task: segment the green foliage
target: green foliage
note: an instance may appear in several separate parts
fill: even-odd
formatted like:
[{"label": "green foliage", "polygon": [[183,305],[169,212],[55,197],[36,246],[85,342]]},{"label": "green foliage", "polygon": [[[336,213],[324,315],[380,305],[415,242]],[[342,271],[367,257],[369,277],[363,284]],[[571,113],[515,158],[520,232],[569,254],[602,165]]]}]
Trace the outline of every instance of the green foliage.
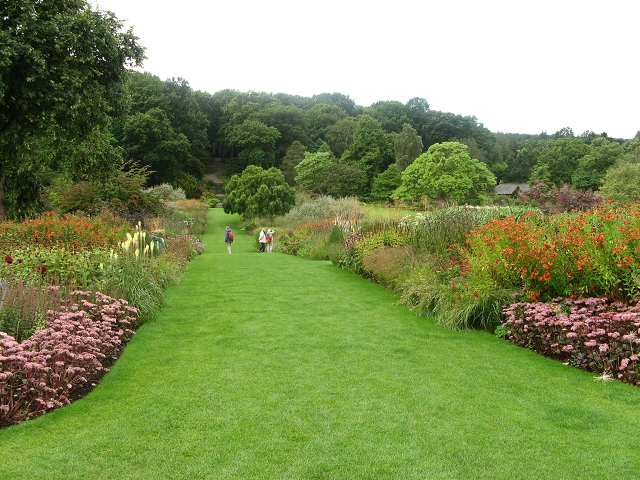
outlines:
[{"label": "green foliage", "polygon": [[276,128],[267,125],[257,120],[245,120],[244,122],[233,127],[226,136],[226,141],[229,146],[238,150],[237,157],[245,165],[253,165],[265,168],[269,168],[275,166],[275,158],[276,140],[282,136]]},{"label": "green foliage", "polygon": [[385,132],[393,132],[398,133],[403,131],[405,125],[409,124],[408,110],[407,106],[397,101],[380,101],[374,103],[369,107],[365,109],[365,113],[379,121],[381,126]]},{"label": "green foliage", "polygon": [[338,225],[334,225],[333,230],[332,228],[331,233],[328,242],[331,245],[339,245],[343,243],[344,243],[344,236],[342,228]]},{"label": "green foliage", "polygon": [[296,173],[295,180],[302,189],[318,192],[321,191],[318,184],[321,180],[321,173],[335,162],[335,158],[328,146],[325,142],[323,145],[316,153],[304,152],[304,159],[294,167]]},{"label": "green foliage", "polygon": [[400,172],[404,171],[412,162],[422,154],[423,150],[423,144],[422,139],[414,128],[410,124],[405,123],[400,134],[396,136],[394,145],[396,164]]},{"label": "green foliage", "polygon": [[345,152],[349,149],[353,142],[354,135],[358,125],[358,120],[352,117],[348,117],[337,121],[335,124],[327,126],[324,131],[324,139],[329,145],[332,151],[336,157],[341,158]]},{"label": "green foliage", "polygon": [[402,180],[400,171],[398,168],[397,164],[391,164],[386,170],[378,175],[374,180],[370,196],[371,200],[376,201],[386,201],[390,199],[395,191],[400,187]]},{"label": "green foliage", "polygon": [[48,190],[48,199],[53,208],[63,213],[78,212],[98,212],[104,208],[110,209],[125,217],[138,216],[150,216],[159,212],[161,208],[160,199],[144,189],[149,174],[146,167],[138,167],[134,165],[124,165],[119,168],[114,176],[110,178],[108,182],[90,181],[82,181],[74,184],[63,178],[59,178]]},{"label": "green foliage", "polygon": [[625,161],[620,161],[607,170],[601,187],[598,192],[606,198],[614,201],[620,204],[625,204],[640,201],[640,163],[632,163]]},{"label": "green foliage", "polygon": [[184,170],[184,166],[194,162],[191,154],[189,141],[185,135],[174,130],[165,111],[157,107],[143,113],[139,112],[128,117],[124,126],[124,136],[122,144],[128,158],[132,159],[142,166],[147,166],[151,171],[148,179],[152,185],[163,183],[172,183]]},{"label": "green foliage", "polygon": [[247,218],[253,218],[259,216],[273,216],[286,214],[295,204],[295,190],[287,184],[281,171],[274,167],[265,170],[255,165],[251,165],[244,170],[240,176],[234,175],[225,187],[225,198],[223,202],[223,208],[226,213],[237,213]]},{"label": "green foliage", "polygon": [[487,191],[489,187],[495,185],[495,178],[486,165],[470,157],[466,150],[467,146],[457,142],[449,142],[432,145],[427,152],[414,161],[402,174],[402,184],[394,195],[395,199],[418,200],[425,196],[431,199],[440,199],[458,202],[480,202],[487,198]]},{"label": "green foliage", "polygon": [[354,197],[361,197],[365,196],[368,189],[368,179],[366,173],[356,165],[339,162],[332,162],[318,173],[314,183],[317,192],[323,194],[329,195],[335,198]]},{"label": "green foliage", "polygon": [[570,184],[572,180],[572,175],[578,167],[580,159],[589,153],[589,147],[585,144],[584,140],[576,137],[569,136],[556,139],[558,140],[544,142],[536,163],[532,170],[529,183],[543,182],[552,185],[560,186],[563,184]]},{"label": "green foliage", "polygon": [[281,167],[285,179],[290,186],[296,186],[296,166],[305,159],[305,155],[306,147],[298,141],[296,139],[287,150],[285,155],[282,160]]},{"label": "green foliage", "polygon": [[366,173],[370,184],[375,176],[386,169],[390,163],[394,161],[393,149],[390,141],[381,126],[379,121],[368,115],[361,115],[358,120],[358,125],[353,137],[353,142],[349,148],[345,152],[341,158],[341,162],[355,164]]},{"label": "green foliage", "polygon": [[[123,25],[112,13],[92,10],[83,0],[51,1],[26,0],[5,5],[0,36],[0,99],[0,157],[0,222],[7,216],[5,200],[9,202],[20,201],[20,197],[10,192],[5,196],[4,189],[12,187],[9,177],[15,175],[26,154],[37,144],[45,144],[54,151],[67,140],[81,138],[105,127],[110,116],[123,112],[126,106],[125,80],[130,66],[140,63],[144,57],[143,52],[131,30],[123,31]],[[36,167],[44,164],[49,159],[41,157],[33,158]],[[18,205],[13,207],[14,211],[21,210]]]},{"label": "green foliage", "polygon": [[201,195],[200,182],[192,174],[183,173],[177,177],[173,180],[172,185],[177,189],[181,189],[185,194],[187,198],[197,198],[199,192]]},{"label": "green foliage", "polygon": [[599,136],[590,143],[590,152],[583,157],[579,159],[578,166],[572,175],[572,183],[575,188],[582,191],[595,191],[599,189],[603,182],[607,169],[616,163],[615,162],[623,157],[624,153],[624,149],[622,145],[610,141]]}]

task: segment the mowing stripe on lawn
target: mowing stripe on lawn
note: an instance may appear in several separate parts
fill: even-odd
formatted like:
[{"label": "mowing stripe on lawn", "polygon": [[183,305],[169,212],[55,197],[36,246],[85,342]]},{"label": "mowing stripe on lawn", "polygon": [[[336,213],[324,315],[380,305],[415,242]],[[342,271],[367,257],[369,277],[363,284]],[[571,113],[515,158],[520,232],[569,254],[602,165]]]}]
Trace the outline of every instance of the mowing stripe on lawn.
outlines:
[{"label": "mowing stripe on lawn", "polygon": [[577,478],[638,478],[640,469],[640,389],[623,383],[594,383],[593,376],[544,358],[482,332],[449,332],[395,304],[398,298],[383,288],[325,262],[314,262],[277,253],[257,253],[253,238],[236,231],[232,255],[227,255],[223,226],[240,220],[212,208],[204,254],[192,261],[181,281],[166,292],[167,306],[158,313],[157,320],[142,326],[111,371],[88,397],[27,423],[0,430],[0,478],[200,479],[328,479]]}]

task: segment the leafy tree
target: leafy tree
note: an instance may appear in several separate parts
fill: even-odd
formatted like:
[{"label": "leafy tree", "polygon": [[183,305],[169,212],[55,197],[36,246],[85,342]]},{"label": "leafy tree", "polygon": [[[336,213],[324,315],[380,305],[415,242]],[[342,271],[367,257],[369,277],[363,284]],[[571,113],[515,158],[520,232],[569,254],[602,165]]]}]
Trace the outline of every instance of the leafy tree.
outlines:
[{"label": "leafy tree", "polygon": [[296,183],[295,179],[296,175],[295,167],[305,158],[305,154],[306,148],[303,144],[296,140],[291,144],[281,162],[281,169],[288,184],[294,186]]},{"label": "leafy tree", "polygon": [[424,122],[422,126],[422,131],[418,131],[423,138],[424,147],[428,147],[436,143],[441,143],[450,142],[455,139],[466,138],[474,138],[473,131],[477,123],[475,117],[465,117],[448,112],[429,110],[424,115]]},{"label": "leafy tree", "polygon": [[123,146],[127,157],[135,161],[142,166],[148,166],[153,173],[149,177],[150,185],[157,185],[163,183],[170,183],[181,174],[185,172],[190,173],[188,167],[193,161],[188,140],[185,135],[174,131],[164,111],[159,108],[154,108],[145,113],[138,113],[127,118],[124,128]]},{"label": "leafy tree", "polygon": [[365,112],[380,122],[381,126],[385,132],[393,132],[400,133],[402,130],[404,125],[410,122],[408,115],[408,109],[406,105],[396,101],[381,101],[373,104],[369,107],[365,109]]},{"label": "leafy tree", "polygon": [[112,176],[117,174],[118,169],[123,165],[123,149],[117,145],[115,138],[111,134],[96,130],[85,137],[69,139],[66,144],[61,146],[53,157],[51,167],[59,173],[68,176],[72,181],[87,180],[96,180],[104,182],[108,181]]},{"label": "leafy tree", "polygon": [[638,131],[633,139],[629,140],[624,146],[625,152],[625,160],[631,163],[640,163],[640,131]]},{"label": "leafy tree", "polygon": [[352,163],[358,166],[368,175],[370,185],[375,176],[386,169],[389,164],[393,162],[394,158],[392,147],[390,142],[379,122],[369,115],[363,115],[359,117],[358,125],[353,138],[353,143],[343,155],[341,160],[345,163]]},{"label": "leafy tree", "polygon": [[[307,114],[309,125],[309,137],[311,141],[316,141],[321,138],[325,138],[324,136],[325,130],[334,125],[341,120],[347,118],[347,114],[343,108],[334,104],[326,104],[320,103],[314,105],[308,109]],[[357,123],[354,118],[350,117],[354,125]],[[352,135],[355,130],[355,126],[354,129],[351,133]],[[338,156],[342,154],[343,149]]]},{"label": "leafy tree", "polygon": [[640,201],[640,163],[633,163],[626,161],[620,161],[608,169],[604,177],[599,193],[606,198],[622,204],[626,204]]},{"label": "leafy tree", "polygon": [[196,99],[196,96],[185,79],[174,79],[163,81],[158,77],[147,73],[133,72],[128,83],[128,88],[131,98],[129,115],[134,115],[140,113],[147,113],[152,110],[161,110],[165,115],[175,133],[184,135],[188,142],[190,158],[189,165],[179,165],[179,172],[187,171],[198,178],[202,177],[204,173],[204,164],[209,155],[210,145],[207,133],[209,121]]},{"label": "leafy tree", "polygon": [[402,174],[402,184],[394,194],[395,198],[410,200],[418,200],[426,196],[431,199],[440,199],[458,202],[478,202],[486,198],[488,188],[496,183],[495,178],[486,165],[469,156],[466,145],[456,142],[445,143],[432,145],[427,152],[416,159]]},{"label": "leafy tree", "polygon": [[324,135],[325,140],[330,147],[331,151],[339,158],[348,150],[353,142],[353,138],[358,125],[358,120],[353,117],[347,117],[325,128]]},{"label": "leafy tree", "polygon": [[233,175],[225,188],[225,196],[222,206],[226,213],[237,213],[246,218],[254,218],[260,216],[272,217],[286,214],[295,204],[295,190],[286,183],[283,174],[279,169],[272,167],[267,170],[255,165],[250,165],[239,175]]},{"label": "leafy tree", "polygon": [[245,165],[255,165],[267,168],[271,167],[275,165],[275,160],[276,140],[280,137],[280,133],[275,127],[271,127],[257,120],[251,120],[249,119],[231,129],[226,137],[226,142],[238,151],[237,156],[241,163]]},{"label": "leafy tree", "polygon": [[394,147],[396,158],[396,164],[399,171],[403,171],[417,158],[423,153],[423,146],[422,139],[415,129],[406,122],[403,126],[402,132],[395,137]]},{"label": "leafy tree", "polygon": [[353,116],[356,114],[356,105],[354,101],[350,99],[348,95],[344,95],[340,93],[323,93],[312,96],[312,100],[316,103],[320,103],[333,104],[338,106],[342,108],[348,115]]},{"label": "leafy tree", "polygon": [[[34,173],[49,159],[30,155],[29,150],[37,144],[47,143],[53,151],[67,140],[86,136],[107,126],[109,117],[123,112],[126,106],[125,84],[129,66],[139,64],[145,56],[131,30],[122,33],[123,24],[111,13],[92,10],[85,0],[22,0],[2,2],[3,8],[0,18],[0,158],[0,221],[7,217],[6,199],[15,202],[21,197],[10,192],[5,197],[5,188],[15,186],[10,176],[23,175],[24,180],[35,178]],[[31,158],[28,166],[23,163],[26,154]],[[13,204],[9,207],[18,210],[20,205]]]},{"label": "leafy tree", "polygon": [[322,179],[320,174],[336,160],[329,147],[325,142],[316,153],[304,152],[304,158],[299,164],[295,166],[296,175],[295,180],[302,189],[319,192],[319,183]]},{"label": "leafy tree", "polygon": [[414,128],[423,125],[426,121],[426,113],[430,110],[430,106],[426,99],[419,97],[413,97],[406,103],[407,113],[411,121],[414,125]]},{"label": "leafy tree", "polygon": [[[571,176],[578,166],[579,159],[589,153],[589,148],[582,139],[571,136],[563,128],[562,135],[555,140],[544,142],[541,152],[537,160],[536,166],[532,170],[530,179],[530,183],[544,182],[549,185],[553,184],[557,186],[571,183]],[[560,135],[559,131],[556,135]]]},{"label": "leafy tree", "polygon": [[319,172],[315,184],[314,191],[319,193],[328,195],[334,198],[351,197],[361,197],[368,191],[368,179],[366,174],[359,168],[356,165],[333,161]]},{"label": "leafy tree", "polygon": [[229,118],[223,113],[224,106],[234,98],[238,93],[236,90],[226,89],[217,92],[212,95],[206,92],[195,91],[195,97],[202,111],[207,118],[209,125],[207,131],[207,135],[210,146],[214,156],[221,157],[225,156],[225,145],[223,133],[221,129],[223,125]]},{"label": "leafy tree", "polygon": [[602,137],[599,137],[591,141],[590,147],[590,152],[579,160],[577,169],[572,174],[572,185],[579,190],[586,191],[588,190],[595,191],[601,186],[607,170],[611,166],[624,155],[624,147],[618,143],[612,142]]},{"label": "leafy tree", "polygon": [[401,171],[398,168],[397,164],[391,164],[387,169],[387,170],[379,174],[374,180],[370,197],[375,201],[386,201],[390,199],[395,191],[399,188],[402,183]]},{"label": "leafy tree", "polygon": [[250,116],[250,119],[259,121],[270,127],[277,129],[279,135],[276,139],[275,146],[275,158],[279,159],[284,156],[288,147],[296,140],[309,145],[308,130],[308,120],[307,113],[303,110],[293,105],[284,106],[278,102],[274,102],[267,105],[263,108]]},{"label": "leafy tree", "polygon": [[517,151],[515,157],[512,156],[507,159],[507,168],[504,174],[504,180],[509,182],[524,183],[528,182],[532,176],[533,168],[537,165],[538,159],[549,140],[544,140],[529,138],[522,141]]},{"label": "leafy tree", "polygon": [[175,178],[172,183],[171,186],[177,189],[181,189],[185,194],[186,198],[200,198],[202,195],[202,190],[200,187],[198,179],[192,175],[187,173],[183,173]]}]

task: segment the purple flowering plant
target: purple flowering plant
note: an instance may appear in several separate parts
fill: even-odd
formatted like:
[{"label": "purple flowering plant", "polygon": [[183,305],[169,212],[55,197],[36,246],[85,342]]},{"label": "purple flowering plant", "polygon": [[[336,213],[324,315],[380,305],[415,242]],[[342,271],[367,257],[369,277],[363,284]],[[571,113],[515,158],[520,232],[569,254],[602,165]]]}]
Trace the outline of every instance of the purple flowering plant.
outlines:
[{"label": "purple flowering plant", "polygon": [[73,393],[109,370],[108,366],[118,357],[124,346],[134,333],[137,311],[124,300],[120,300],[98,293],[76,291],[72,293],[75,303],[70,303],[56,311],[47,311],[46,327],[22,342],[18,342],[8,334],[0,331],[0,425],[12,424],[34,417],[61,406],[70,403]]},{"label": "purple flowering plant", "polygon": [[640,312],[639,297],[627,303],[612,300],[608,298],[556,298],[551,302],[515,303],[505,307],[503,311],[507,319],[501,326],[509,341],[584,370],[601,374],[607,374],[620,380],[640,386]]}]

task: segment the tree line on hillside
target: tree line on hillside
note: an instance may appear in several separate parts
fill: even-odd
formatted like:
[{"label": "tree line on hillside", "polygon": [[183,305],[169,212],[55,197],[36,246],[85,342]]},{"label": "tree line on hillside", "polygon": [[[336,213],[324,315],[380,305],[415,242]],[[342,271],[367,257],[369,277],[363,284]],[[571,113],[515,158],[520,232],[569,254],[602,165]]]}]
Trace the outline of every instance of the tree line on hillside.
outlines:
[{"label": "tree line on hillside", "polygon": [[[380,101],[364,108],[342,93],[323,93],[307,97],[279,93],[227,90],[211,93],[193,90],[185,79],[162,79],[151,74],[132,71],[126,67],[141,64],[145,51],[131,31],[122,32],[122,23],[111,13],[92,10],[84,0],[29,0],[8,6],[8,13],[1,19],[2,55],[0,66],[0,149],[3,159],[0,169],[0,219],[24,217],[43,209],[51,198],[40,194],[46,187],[57,186],[59,192],[79,182],[92,182],[102,200],[119,194],[104,187],[117,179],[142,176],[149,187],[166,183],[184,189],[190,197],[198,196],[208,160],[216,156],[225,159],[227,177],[241,173],[249,166],[280,169],[288,185],[331,196],[356,196],[365,200],[386,200],[395,195],[411,196],[406,188],[398,190],[418,170],[415,160],[427,154],[426,162],[447,162],[480,178],[474,189],[489,189],[495,182],[569,184],[581,191],[620,192],[619,178],[639,178],[640,134],[633,139],[618,139],[588,131],[576,136],[568,127],[553,134],[517,134],[490,131],[474,117],[432,110],[426,99],[417,97],[406,102]],[[419,194],[448,195],[451,189],[459,193],[447,199],[475,202],[484,197],[476,191],[462,195],[452,185],[469,180],[466,176],[453,175],[449,168],[450,186],[421,190]],[[432,146],[449,144],[430,153]]]}]

